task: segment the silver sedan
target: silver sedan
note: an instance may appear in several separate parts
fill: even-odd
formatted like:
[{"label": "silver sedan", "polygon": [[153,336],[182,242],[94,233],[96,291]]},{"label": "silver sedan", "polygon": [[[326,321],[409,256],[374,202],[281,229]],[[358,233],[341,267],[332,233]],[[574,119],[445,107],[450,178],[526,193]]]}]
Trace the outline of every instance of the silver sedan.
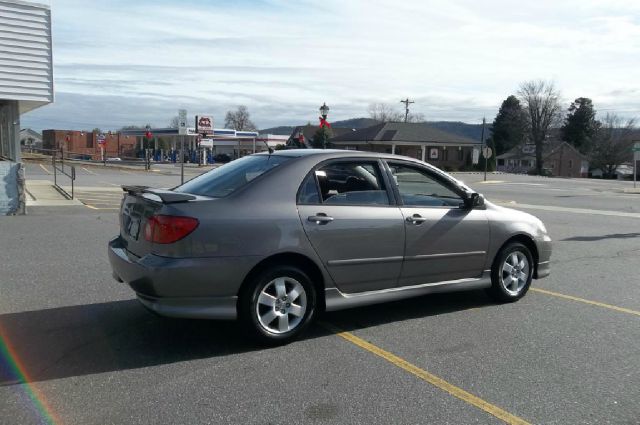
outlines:
[{"label": "silver sedan", "polygon": [[145,307],[163,316],[217,319],[240,319],[251,333],[263,341],[275,343],[288,341],[300,334],[322,310],[331,311],[444,291],[484,288],[499,302],[514,302],[525,295],[533,279],[548,276],[551,241],[542,222],[532,215],[494,205],[456,179],[434,167],[411,158],[367,152],[322,150],[289,150],[248,156],[217,168],[169,191],[138,186],[126,186],[120,214],[120,234],[109,242],[109,256],[115,278],[128,284]]}]

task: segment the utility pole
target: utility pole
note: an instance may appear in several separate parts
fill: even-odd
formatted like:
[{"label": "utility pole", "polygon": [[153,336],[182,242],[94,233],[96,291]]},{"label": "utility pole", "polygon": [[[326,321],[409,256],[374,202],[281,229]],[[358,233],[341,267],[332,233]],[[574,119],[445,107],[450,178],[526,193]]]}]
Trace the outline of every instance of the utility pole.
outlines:
[{"label": "utility pole", "polygon": [[404,120],[405,124],[408,120],[409,106],[409,104],[415,103],[414,101],[410,101],[408,97],[406,98],[408,99],[402,100],[400,102],[405,104],[405,118]]},{"label": "utility pole", "polygon": [[484,136],[485,130],[485,126],[486,120],[484,116],[483,118],[482,131],[481,136],[483,147],[483,155],[485,164],[484,165],[484,181],[488,180],[487,179],[487,168],[488,162],[487,153],[486,155],[487,149],[486,142]]}]

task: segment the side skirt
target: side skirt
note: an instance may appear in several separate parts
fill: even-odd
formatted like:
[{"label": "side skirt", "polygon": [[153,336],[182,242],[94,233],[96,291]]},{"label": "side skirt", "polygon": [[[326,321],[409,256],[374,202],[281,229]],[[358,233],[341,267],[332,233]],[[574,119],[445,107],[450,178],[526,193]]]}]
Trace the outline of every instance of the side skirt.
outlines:
[{"label": "side skirt", "polygon": [[480,278],[470,278],[400,287],[381,290],[350,294],[346,294],[335,288],[327,288],[325,291],[326,311],[333,311],[399,300],[434,293],[449,292],[482,289],[491,287],[491,274],[490,270],[485,270]]}]

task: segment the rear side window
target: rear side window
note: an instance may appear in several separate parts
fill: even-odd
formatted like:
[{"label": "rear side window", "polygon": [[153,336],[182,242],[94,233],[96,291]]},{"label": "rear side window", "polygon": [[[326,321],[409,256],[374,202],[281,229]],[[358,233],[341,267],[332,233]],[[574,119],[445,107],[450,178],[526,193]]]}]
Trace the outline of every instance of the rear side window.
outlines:
[{"label": "rear side window", "polygon": [[388,193],[378,164],[374,162],[364,162],[356,161],[350,162],[340,161],[327,164],[317,169],[306,178],[300,188],[298,202],[304,204],[354,205],[358,206],[371,205],[390,205]]},{"label": "rear side window", "polygon": [[320,204],[320,198],[316,181],[315,177],[315,173],[310,173],[305,179],[302,184],[299,191],[298,198],[298,204],[304,204],[311,205]]},{"label": "rear side window", "polygon": [[197,177],[174,189],[174,191],[210,197],[224,197],[229,195],[259,176],[275,168],[292,158],[291,157],[274,155],[252,155],[231,162],[202,175]]}]

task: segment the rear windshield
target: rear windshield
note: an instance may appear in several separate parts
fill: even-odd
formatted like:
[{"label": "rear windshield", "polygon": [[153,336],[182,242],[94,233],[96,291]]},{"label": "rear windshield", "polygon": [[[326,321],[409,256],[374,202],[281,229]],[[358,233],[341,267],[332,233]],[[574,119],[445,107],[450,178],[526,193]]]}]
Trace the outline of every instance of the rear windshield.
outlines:
[{"label": "rear windshield", "polygon": [[231,162],[195,178],[174,189],[174,191],[210,197],[224,197],[232,193],[264,173],[292,158],[287,156],[269,155],[251,155]]}]

